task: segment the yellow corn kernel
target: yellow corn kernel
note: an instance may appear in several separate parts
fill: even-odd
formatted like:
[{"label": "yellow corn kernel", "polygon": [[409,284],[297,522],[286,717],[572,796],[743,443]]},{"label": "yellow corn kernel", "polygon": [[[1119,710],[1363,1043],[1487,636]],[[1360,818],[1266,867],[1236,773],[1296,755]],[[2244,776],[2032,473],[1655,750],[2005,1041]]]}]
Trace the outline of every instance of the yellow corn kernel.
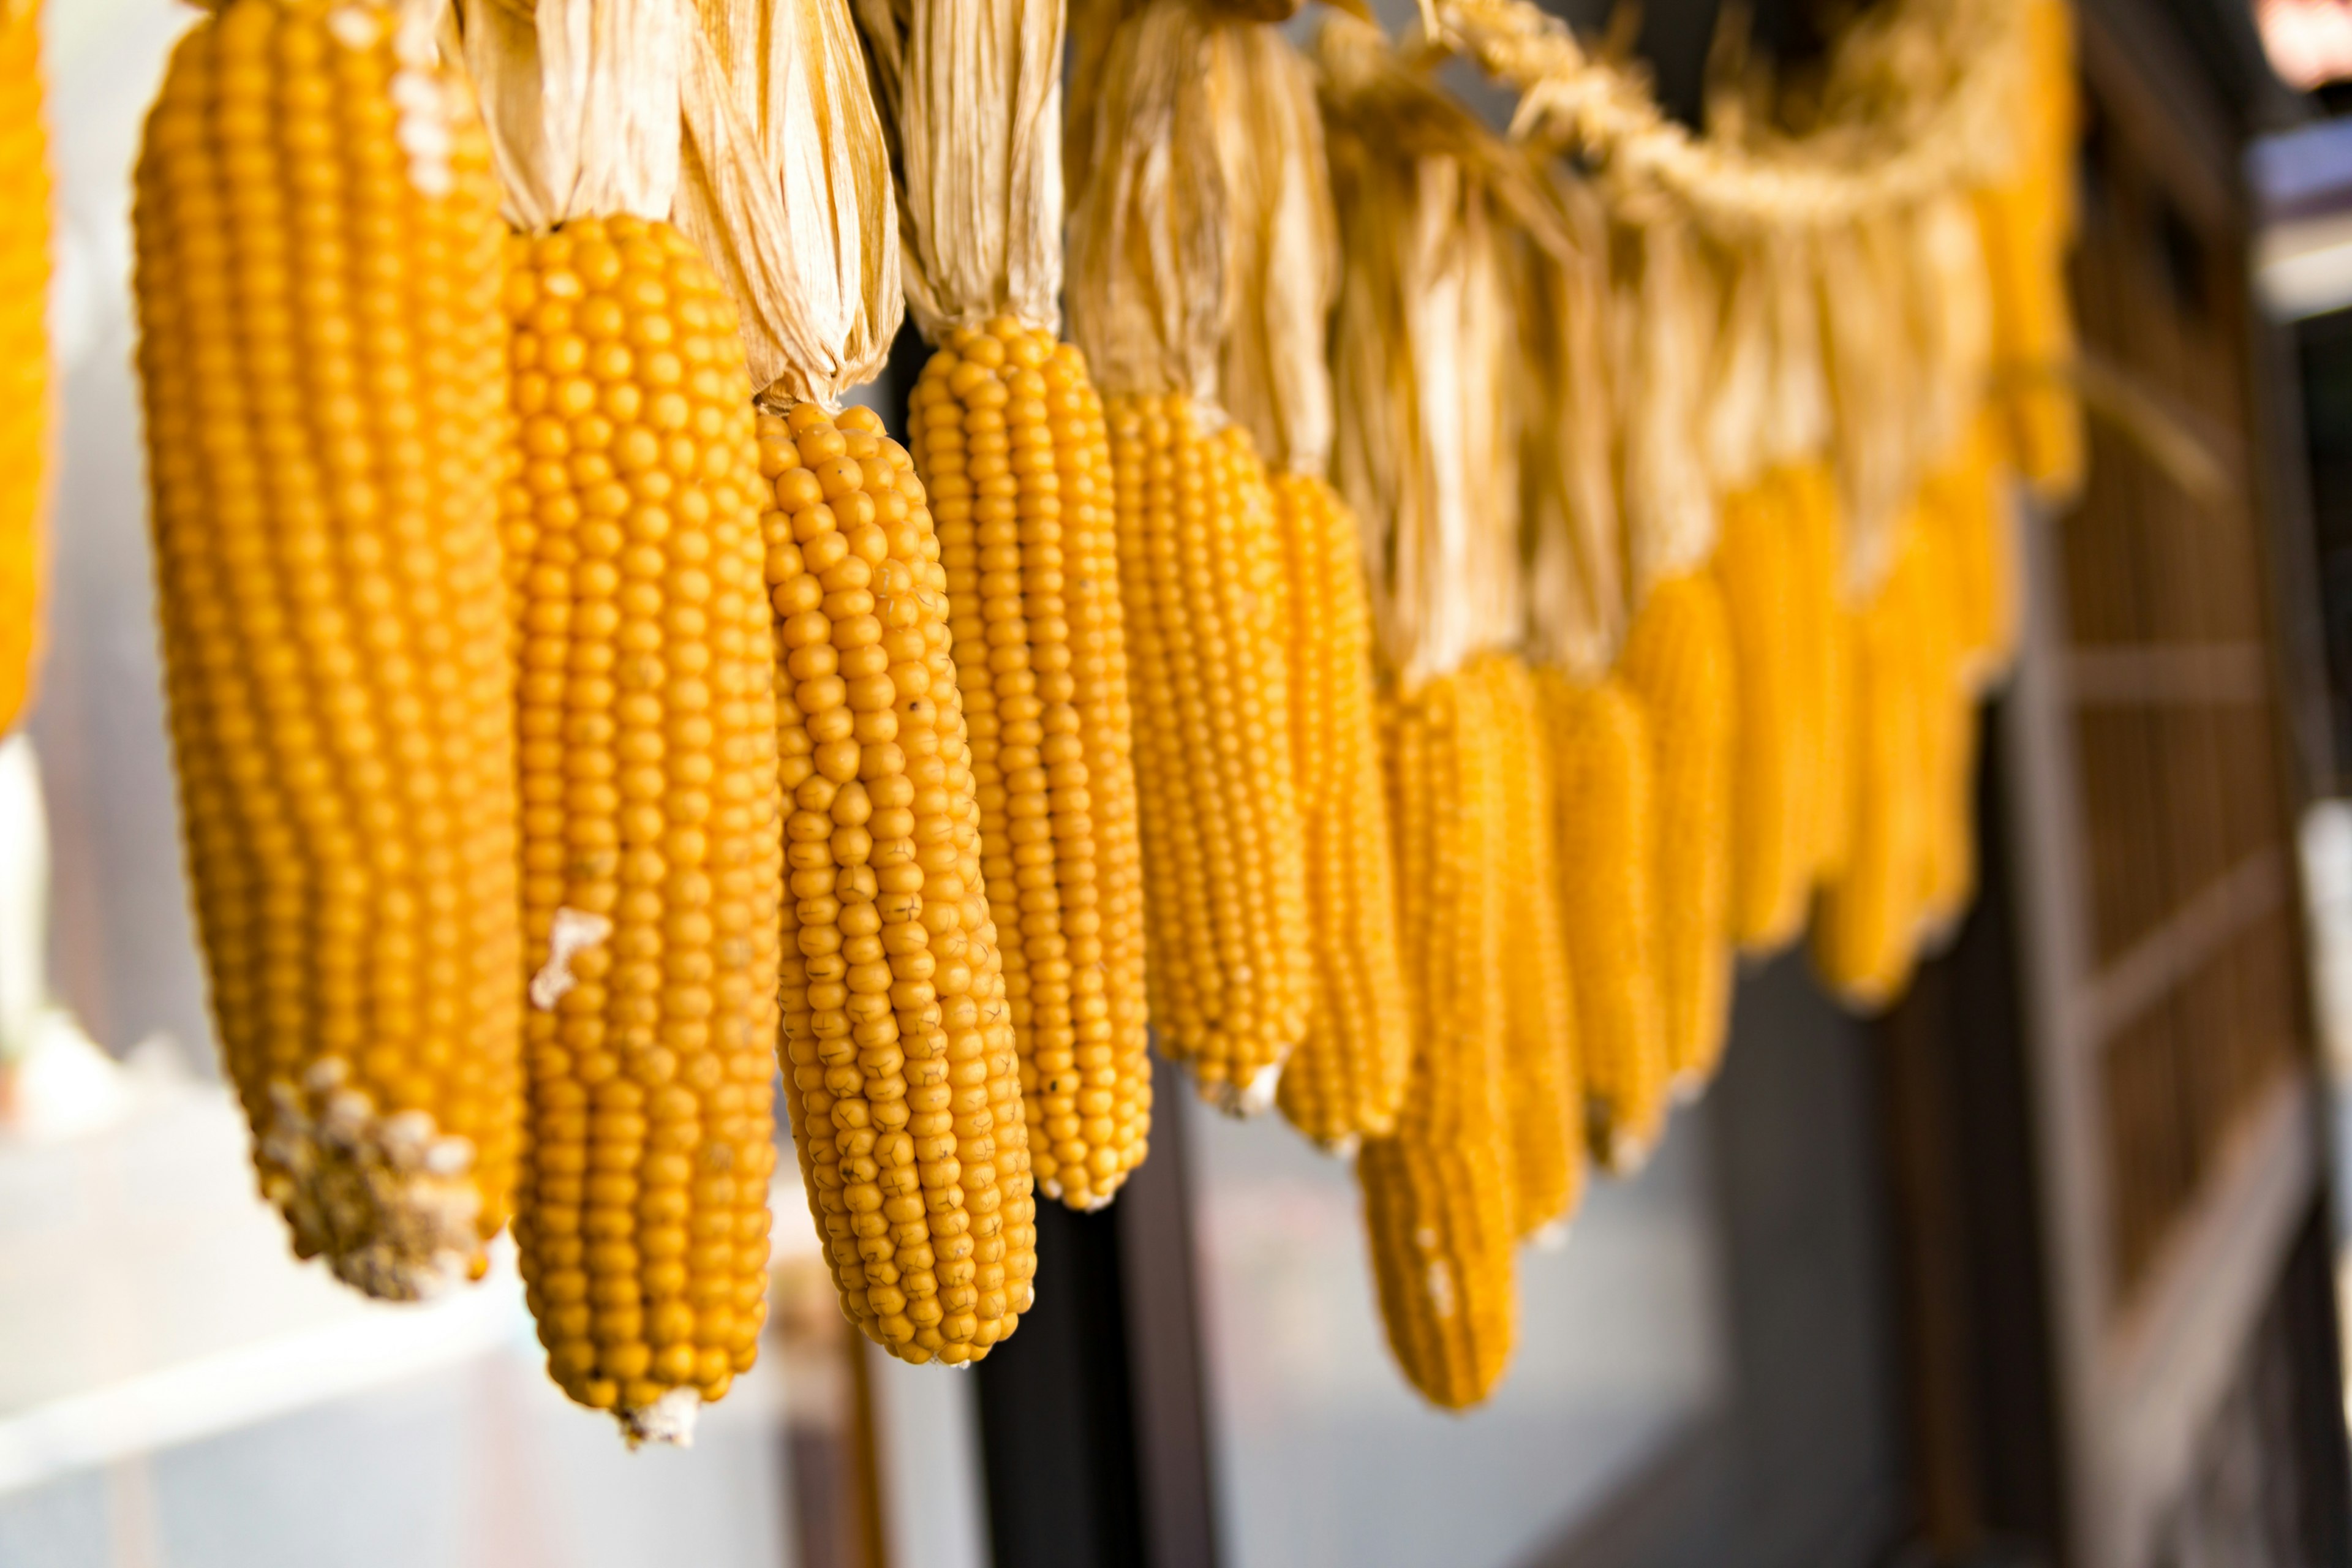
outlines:
[{"label": "yellow corn kernel", "polygon": [[1506,1019],[1504,1080],[1516,1230],[1522,1236],[1561,1234],[1580,1195],[1584,1153],[1583,1090],[1576,1037],[1576,1006],[1561,905],[1563,887],[1558,856],[1551,759],[1536,681],[1527,667],[1515,658],[1485,655],[1470,669],[1489,686],[1499,732],[1504,815],[1489,874],[1500,884],[1505,911],[1502,968]]},{"label": "yellow corn kernel", "polygon": [[1989,411],[1979,414],[1951,460],[1927,477],[1921,492],[1920,514],[1943,537],[1964,680],[1976,687],[1992,679],[2011,661],[2016,637],[2019,597],[2017,543],[1999,436]]},{"label": "yellow corn kernel", "polygon": [[1818,901],[1811,947],[1815,969],[1829,987],[1851,1005],[1870,1010],[1888,1004],[1908,981],[1920,928],[1927,807],[1919,792],[1919,757],[1925,741],[1914,664],[1913,617],[1921,614],[1914,568],[1919,557],[1916,539],[1906,541],[1890,574],[1868,605],[1853,617],[1848,801],[1851,816],[1844,862]]},{"label": "yellow corn kernel", "polygon": [[1655,861],[1659,987],[1668,1057],[1676,1083],[1690,1088],[1713,1077],[1726,1033],[1732,976],[1729,930],[1731,770],[1736,741],[1735,691],[1728,621],[1715,580],[1701,571],[1657,584],[1633,622],[1621,655],[1620,674],[1649,721],[1655,784]]},{"label": "yellow corn kernel", "polygon": [[1282,1063],[1305,1033],[1310,987],[1301,826],[1290,753],[1277,550],[1266,480],[1245,432],[1234,425],[1210,435],[1195,405],[1181,396],[1134,395],[1108,399],[1121,594],[1136,720],[1134,765],[1142,832],[1149,984],[1159,1047],[1192,1068],[1204,1096],[1231,1110],[1254,1111],[1271,1102]]},{"label": "yellow corn kernel", "polygon": [[[1124,693],[1110,688],[1124,662],[1108,504],[1107,441],[1081,355],[1043,331],[1004,318],[948,332],[910,396],[910,447],[936,521],[981,812],[982,872],[999,939],[1040,1191],[1082,1211],[1104,1206],[1145,1153],[1150,1096],[1140,964],[1114,961],[1117,932],[1106,932],[1105,904],[1131,923],[1139,902],[1130,744]],[[1127,847],[1126,855],[1106,854],[1106,832]]]},{"label": "yellow corn kernel", "polygon": [[522,1273],[553,1378],[574,1401],[614,1412],[632,1439],[684,1440],[694,1412],[752,1364],[765,1313],[781,866],[773,664],[762,574],[758,458],[734,312],[693,243],[670,225],[614,216],[512,241],[508,288],[515,397],[535,542],[521,595],[520,775],[530,1130],[515,1228]]},{"label": "yellow corn kernel", "polygon": [[1812,794],[1800,815],[1807,833],[1806,863],[1814,884],[1832,880],[1843,866],[1851,821],[1849,748],[1853,616],[1844,606],[1843,530],[1834,477],[1825,464],[1814,463],[1784,471],[1781,479],[1793,544],[1794,609],[1785,632],[1800,658]]},{"label": "yellow corn kernel", "polygon": [[1622,1175],[1639,1167],[1663,1133],[1672,1078],[1658,985],[1654,756],[1648,723],[1638,701],[1618,679],[1585,683],[1547,668],[1537,675],[1551,760],[1561,912],[1577,1012],[1576,1034],[1590,1152],[1607,1170]]},{"label": "yellow corn kernel", "polygon": [[1815,745],[1806,679],[1818,651],[1808,645],[1819,624],[1800,619],[1811,609],[1797,581],[1801,561],[1784,489],[1770,481],[1727,500],[1713,569],[1730,628],[1737,714],[1732,787],[1731,932],[1738,944],[1753,952],[1770,952],[1795,938],[1804,921],[1813,869],[1807,815],[1814,806]]},{"label": "yellow corn kernel", "polygon": [[1398,949],[1389,822],[1380,773],[1370,610],[1360,533],[1353,514],[1321,478],[1286,472],[1271,480],[1279,521],[1289,635],[1289,692],[1313,956],[1313,999],[1307,1033],[1284,1070],[1277,1098],[1284,1117],[1318,1143],[1339,1151],[1392,1131],[1410,1067],[1412,1043]]},{"label": "yellow corn kernel", "polygon": [[1922,805],[1919,935],[1923,943],[1939,941],[1958,921],[1973,894],[1975,877],[1973,787],[1975,710],[1961,639],[1969,587],[1960,566],[1955,514],[1923,507],[1914,545],[1914,612],[1906,627],[1906,665],[1919,731],[1912,791]]},{"label": "yellow corn kernel", "polygon": [[395,54],[389,15],[363,9],[346,24],[317,5],[234,0],[182,38],[148,121],[136,174],[137,298],[160,621],[188,865],[217,1036],[254,1129],[263,1190],[290,1220],[296,1248],[373,1296],[411,1299],[481,1266],[480,1245],[504,1223],[520,1129],[512,667],[499,550],[495,482],[507,421],[499,226],[485,137],[461,84]]},{"label": "yellow corn kernel", "polygon": [[763,521],[780,668],[781,776],[792,806],[784,832],[790,884],[782,991],[787,1098],[805,1187],[848,1316],[891,1353],[908,1362],[971,1363],[1013,1331],[1034,1294],[1035,1210],[1017,1050],[982,864],[981,812],[951,642],[941,548],[912,461],[867,409],[850,408],[835,417],[807,402],[761,420],[761,462],[772,496]]},{"label": "yellow corn kernel", "polygon": [[1383,703],[1383,759],[1397,859],[1400,943],[1416,1041],[1414,1062],[1393,1135],[1364,1142],[1357,1164],[1381,1312],[1391,1348],[1410,1381],[1433,1403],[1454,1410],[1479,1404],[1492,1392],[1511,1353],[1516,1318],[1510,1146],[1504,1111],[1506,923],[1514,917],[1493,866],[1505,835],[1504,738],[1489,683],[1459,670],[1433,679],[1413,697]]},{"label": "yellow corn kernel", "polygon": [[29,707],[41,626],[42,538],[48,501],[52,412],[46,321],[49,267],[50,192],[41,88],[39,6],[30,2],[0,9],[0,203],[12,216],[0,246],[0,736],[5,736]]}]

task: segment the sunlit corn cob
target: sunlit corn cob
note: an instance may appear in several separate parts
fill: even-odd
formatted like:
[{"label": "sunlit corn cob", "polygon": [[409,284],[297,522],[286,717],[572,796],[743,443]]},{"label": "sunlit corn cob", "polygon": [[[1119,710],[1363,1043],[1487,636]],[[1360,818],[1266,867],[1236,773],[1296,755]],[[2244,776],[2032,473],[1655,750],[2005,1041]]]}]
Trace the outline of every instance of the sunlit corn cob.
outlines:
[{"label": "sunlit corn cob", "polygon": [[1726,500],[1713,567],[1729,622],[1738,716],[1731,789],[1732,824],[1730,913],[1732,937],[1744,948],[1758,952],[1774,951],[1798,935],[1806,912],[1814,867],[1807,814],[1816,805],[1812,775],[1818,744],[1807,680],[1818,658],[1819,624],[1802,618],[1820,611],[1797,582],[1802,563],[1784,488],[1769,481]]},{"label": "sunlit corn cob", "polygon": [[1608,1170],[1622,1174],[1638,1167],[1663,1132],[1672,1077],[1658,982],[1654,756],[1649,724],[1637,700],[1619,679],[1580,682],[1555,669],[1537,672],[1551,760],[1562,921],[1571,972],[1589,1149]]},{"label": "sunlit corn cob", "polygon": [[1277,1100],[1286,1119],[1325,1147],[1341,1149],[1392,1130],[1411,1063],[1412,1043],[1397,944],[1395,895],[1386,799],[1381,783],[1371,656],[1371,626],[1360,531],[1344,500],[1320,478],[1286,472],[1272,479],[1285,565],[1293,744],[1305,846],[1314,988],[1307,1033],[1284,1069]]},{"label": "sunlit corn cob", "polygon": [[49,484],[51,402],[47,331],[50,190],[43,116],[38,0],[16,0],[0,9],[0,201],[12,218],[0,244],[0,736],[6,733],[28,707],[40,626],[42,543]]},{"label": "sunlit corn cob", "polygon": [[1914,611],[1907,627],[1909,671],[1919,727],[1914,788],[1923,805],[1919,915],[1923,942],[1937,941],[1958,921],[1973,894],[1976,873],[1973,806],[1975,702],[1967,677],[1961,633],[1969,585],[1962,577],[1953,514],[1939,515],[1923,504],[1916,533]]},{"label": "sunlit corn cob", "polygon": [[1944,533],[1957,634],[1966,679],[1977,686],[1997,675],[2009,662],[2016,638],[2019,588],[2015,525],[2007,491],[2010,481],[1991,415],[1988,411],[1973,421],[1952,460],[1928,477],[1922,490],[1921,513]]},{"label": "sunlit corn cob", "polygon": [[1081,354],[1046,332],[1002,317],[981,328],[953,329],[929,363],[910,399],[910,445],[936,518],[981,810],[982,869],[1000,940],[1040,1191],[1082,1211],[1104,1205],[1146,1152],[1150,1092],[1139,936],[1141,892],[1105,430]]},{"label": "sunlit corn cob", "polygon": [[1546,725],[1533,676],[1517,658],[1490,655],[1475,661],[1471,672],[1488,686],[1499,732],[1503,818],[1489,874],[1498,880],[1506,910],[1502,964],[1506,1020],[1504,1079],[1515,1228],[1521,1236],[1560,1233],[1579,1197],[1584,1158],[1583,1089],[1576,1039],[1576,1006],[1563,921],[1552,774]]},{"label": "sunlit corn cob", "polygon": [[1693,1087],[1712,1076],[1722,1047],[1731,989],[1730,888],[1731,777],[1736,741],[1735,679],[1728,620],[1715,579],[1699,571],[1656,584],[1632,625],[1620,660],[1620,675],[1647,717],[1654,757],[1658,975],[1668,1058],[1676,1083]]},{"label": "sunlit corn cob", "polygon": [[507,417],[499,226],[483,132],[461,83],[395,51],[388,8],[236,0],[191,29],[175,49],[146,130],[136,177],[137,294],[159,608],[188,867],[218,1037],[255,1131],[262,1188],[291,1221],[296,1248],[373,1295],[409,1299],[481,1265],[480,1245],[504,1223],[520,1127],[512,668],[499,550],[495,480]]},{"label": "sunlit corn cob", "polygon": [[1783,471],[1781,479],[1793,548],[1794,609],[1785,632],[1800,660],[1812,792],[1800,816],[1805,829],[1808,875],[1815,883],[1832,879],[1843,865],[1852,816],[1849,737],[1851,728],[1853,615],[1843,606],[1843,543],[1834,478],[1826,465],[1815,463]]},{"label": "sunlit corn cob", "polygon": [[1914,617],[1919,614],[1913,567],[1919,555],[1913,541],[1903,547],[1895,567],[1867,606],[1853,616],[1850,679],[1847,801],[1850,819],[1844,862],[1818,901],[1811,944],[1814,967],[1833,992],[1856,1007],[1881,1007],[1900,992],[1911,971],[1920,925],[1928,804],[1920,794],[1920,757],[1925,742],[1914,666]]},{"label": "sunlit corn cob", "polygon": [[1271,1102],[1281,1064],[1305,1033],[1310,985],[1300,818],[1295,792],[1280,611],[1280,567],[1265,473],[1243,429],[1204,430],[1199,407],[1182,396],[1135,395],[1108,399],[1121,591],[1136,721],[1134,763],[1142,826],[1151,1011],[1161,1049],[1191,1066],[1206,1097],[1230,1110],[1256,1110]]},{"label": "sunlit corn cob", "polygon": [[1035,1210],[1013,1022],[982,867],[981,814],[954,662],[940,547],[910,459],[866,409],[850,408],[835,417],[807,402],[761,420],[761,463],[772,500],[763,521],[781,675],[779,706],[789,890],[782,994],[787,1096],[804,1184],[848,1316],[893,1354],[911,1362],[970,1363],[1011,1332],[1034,1297]]},{"label": "sunlit corn cob", "polygon": [[755,1358],[767,1281],[780,863],[774,684],[759,522],[760,475],[734,312],[693,244],[669,225],[614,216],[513,241],[508,290],[514,391],[533,545],[521,595],[520,728],[530,1127],[515,1230],[527,1291],[554,1380],[578,1403],[614,1412],[633,1439],[684,1440],[698,1404],[718,1399]]},{"label": "sunlit corn cob", "polygon": [[1397,859],[1400,944],[1413,1017],[1415,1058],[1394,1135],[1364,1142],[1356,1163],[1382,1315],[1391,1346],[1412,1384],[1437,1405],[1459,1410],[1489,1395],[1511,1353],[1516,1315],[1510,1143],[1504,1115],[1505,935],[1514,911],[1492,867],[1507,827],[1503,731],[1488,684],[1461,670],[1431,680],[1414,698],[1385,703],[1382,748]]}]

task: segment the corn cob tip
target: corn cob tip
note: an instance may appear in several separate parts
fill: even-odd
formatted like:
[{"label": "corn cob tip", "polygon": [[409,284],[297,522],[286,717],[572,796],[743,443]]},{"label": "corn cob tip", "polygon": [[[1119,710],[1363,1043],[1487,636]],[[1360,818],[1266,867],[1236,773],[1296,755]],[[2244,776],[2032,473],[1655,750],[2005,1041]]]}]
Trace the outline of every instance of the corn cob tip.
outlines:
[{"label": "corn cob tip", "polygon": [[329,1057],[312,1062],[299,1083],[281,1079],[271,1084],[269,1122],[260,1150],[266,1163],[265,1194],[289,1216],[301,1257],[326,1255],[335,1276],[377,1300],[423,1300],[474,1276],[481,1258],[478,1226],[482,1197],[473,1179],[477,1152],[471,1139],[442,1134],[433,1116],[418,1109],[384,1115],[365,1090],[348,1082],[352,1071],[341,1058]]},{"label": "corn cob tip", "polygon": [[1245,1083],[1236,1083],[1229,1079],[1201,1080],[1201,1094],[1213,1107],[1235,1119],[1249,1119],[1262,1114],[1275,1104],[1285,1064],[1278,1061],[1265,1065]]},{"label": "corn cob tip", "polygon": [[691,1447],[703,1397],[697,1387],[686,1385],[671,1387],[648,1405],[619,1411],[619,1418],[628,1447],[632,1452],[647,1443],[687,1448]]}]

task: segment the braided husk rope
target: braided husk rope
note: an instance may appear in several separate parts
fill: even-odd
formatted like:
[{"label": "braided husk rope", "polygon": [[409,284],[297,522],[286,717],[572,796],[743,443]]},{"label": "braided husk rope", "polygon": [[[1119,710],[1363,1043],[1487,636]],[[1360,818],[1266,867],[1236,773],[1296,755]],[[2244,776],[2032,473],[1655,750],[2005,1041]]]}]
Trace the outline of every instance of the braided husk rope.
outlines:
[{"label": "braided husk rope", "polygon": [[1554,148],[1577,150],[1622,184],[1660,189],[1675,198],[1703,228],[1749,233],[1769,226],[1822,227],[1907,205],[1981,179],[2005,164],[2011,133],[2005,114],[2020,60],[2024,11],[2018,0],[1903,0],[1858,20],[1841,43],[1824,95],[1822,126],[1805,136],[1744,145],[1724,137],[1702,137],[1667,119],[1639,70],[1587,54],[1566,26],[1525,0],[1434,0],[1427,8],[1436,44],[1459,51],[1522,95],[1512,132]]}]

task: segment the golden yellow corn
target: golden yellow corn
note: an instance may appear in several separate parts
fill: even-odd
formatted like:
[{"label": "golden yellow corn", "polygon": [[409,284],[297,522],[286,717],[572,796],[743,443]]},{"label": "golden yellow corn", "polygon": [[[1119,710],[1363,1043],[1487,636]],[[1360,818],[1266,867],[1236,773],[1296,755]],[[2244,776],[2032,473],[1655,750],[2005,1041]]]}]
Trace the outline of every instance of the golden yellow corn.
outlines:
[{"label": "golden yellow corn", "polygon": [[1972,689],[1966,677],[1962,626],[1969,587],[1958,562],[1958,516],[1923,503],[1916,530],[1914,611],[1907,627],[1907,668],[1919,729],[1913,790],[1922,804],[1919,919],[1923,940],[1934,941],[1956,923],[1973,894],[1975,877],[1973,786],[1975,709]]},{"label": "golden yellow corn", "polygon": [[1781,479],[1793,545],[1794,608],[1785,633],[1800,659],[1812,794],[1800,816],[1807,835],[1806,858],[1809,878],[1816,884],[1834,879],[1843,866],[1852,813],[1849,796],[1852,776],[1849,748],[1853,616],[1844,606],[1843,531],[1834,478],[1825,464],[1814,463],[1784,471]]},{"label": "golden yellow corn", "polygon": [[51,402],[46,319],[49,274],[50,188],[43,117],[38,0],[18,0],[0,9],[0,203],[12,216],[5,238],[0,238],[0,735],[5,735],[29,706],[41,622],[42,541],[49,486]]},{"label": "golden yellow corn", "polygon": [[1731,773],[1736,742],[1735,680],[1727,616],[1714,578],[1700,571],[1659,583],[1634,618],[1620,658],[1620,675],[1648,719],[1655,783],[1655,861],[1659,987],[1669,1063],[1677,1084],[1701,1084],[1714,1074],[1726,1033],[1732,977],[1729,926]]},{"label": "golden yellow corn", "polygon": [[1989,409],[1973,420],[1952,459],[1928,476],[1922,489],[1920,513],[1943,537],[1964,678],[1979,685],[2005,668],[2014,651],[2019,604],[2017,543],[1999,436]]},{"label": "golden yellow corn", "polygon": [[910,445],[937,525],[981,810],[982,871],[1000,942],[1040,1191],[1080,1210],[1102,1207],[1144,1156],[1151,1101],[1139,945],[1140,878],[1105,430],[1081,354],[1046,331],[1002,317],[981,328],[955,328],[944,337],[910,397]]},{"label": "golden yellow corn", "polygon": [[1411,1063],[1412,1037],[1397,943],[1395,894],[1386,802],[1381,783],[1371,657],[1371,625],[1360,532],[1346,502],[1320,478],[1286,472],[1271,480],[1279,521],[1289,631],[1289,698],[1306,860],[1314,991],[1307,1034],[1284,1069],[1277,1101],[1291,1124],[1327,1148],[1341,1149],[1392,1131]]},{"label": "golden yellow corn", "polygon": [[527,1291],[554,1379],[574,1401],[614,1413],[632,1439],[684,1440],[698,1404],[718,1399],[753,1360],[766,1309],[780,864],[772,655],[762,575],[758,458],[734,312],[694,245],[668,224],[612,216],[512,241],[507,295],[522,468],[513,500],[527,500],[533,546],[521,595],[520,770],[530,1127],[515,1230]]},{"label": "golden yellow corn", "polygon": [[1832,991],[1856,1008],[1877,1008],[1890,1002],[1907,983],[1916,952],[1923,905],[1928,803],[1922,798],[1920,757],[1925,742],[1915,658],[1914,617],[1923,613],[1915,574],[1919,555],[1915,538],[1906,542],[1887,579],[1853,622],[1848,796],[1850,820],[1844,860],[1835,879],[1826,883],[1817,907],[1811,947],[1815,969]]},{"label": "golden yellow corn", "polygon": [[1451,1410],[1475,1405],[1490,1394],[1511,1353],[1516,1315],[1510,1142],[1503,1109],[1507,922],[1516,917],[1492,868],[1507,826],[1504,737],[1489,683],[1458,670],[1433,679],[1412,697],[1383,704],[1383,755],[1397,858],[1400,942],[1417,1042],[1413,1066],[1394,1135],[1365,1141],[1357,1165],[1378,1292],[1390,1344],[1409,1380],[1431,1401]]},{"label": "golden yellow corn", "polygon": [[1505,1006],[1504,1079],[1515,1226],[1519,1235],[1559,1234],[1573,1212],[1580,1189],[1584,1151],[1583,1091],[1576,1036],[1576,1005],[1561,906],[1563,887],[1558,856],[1551,759],[1536,681],[1525,665],[1511,656],[1487,655],[1475,659],[1469,672],[1488,686],[1499,734],[1504,814],[1489,875],[1498,883],[1505,910],[1502,968]]},{"label": "golden yellow corn", "polygon": [[981,813],[951,643],[941,551],[913,463],[867,409],[851,408],[835,417],[807,402],[761,421],[761,462],[772,499],[763,521],[780,662],[781,776],[792,806],[784,832],[789,877],[782,996],[787,1098],[805,1187],[846,1311],[868,1335],[904,1361],[973,1362],[1013,1331],[1034,1297],[1035,1209],[1014,1032],[982,866]]},{"label": "golden yellow corn", "polygon": [[1738,719],[1733,765],[1730,916],[1734,940],[1750,952],[1769,952],[1796,937],[1805,917],[1813,868],[1808,813],[1817,805],[1811,770],[1817,759],[1807,666],[1817,658],[1818,624],[1801,618],[1812,609],[1797,580],[1802,564],[1785,489],[1774,480],[1727,500],[1713,568],[1729,623]]},{"label": "golden yellow corn", "polygon": [[256,1135],[262,1189],[291,1222],[296,1248],[374,1296],[413,1298],[481,1263],[480,1245],[504,1223],[520,1129],[512,666],[499,551],[496,480],[507,421],[499,226],[485,136],[463,86],[434,67],[396,56],[389,10],[269,0],[234,0],[177,45],[146,129],[136,176],[137,298],[160,620],[187,858],[216,1029]]},{"label": "golden yellow corn", "polygon": [[1134,395],[1108,399],[1120,578],[1136,721],[1134,766],[1142,826],[1150,1003],[1161,1050],[1192,1067],[1205,1096],[1231,1110],[1255,1110],[1270,1102],[1281,1065],[1306,1031],[1310,984],[1301,826],[1290,751],[1278,562],[1269,490],[1247,434],[1234,425],[1210,434],[1196,405],[1181,396]]},{"label": "golden yellow corn", "polygon": [[1561,913],[1577,1011],[1576,1037],[1591,1154],[1609,1170],[1622,1175],[1637,1168],[1663,1133],[1672,1078],[1658,983],[1654,753],[1647,720],[1633,694],[1616,678],[1586,683],[1548,668],[1537,676],[1548,732],[1554,796]]}]

